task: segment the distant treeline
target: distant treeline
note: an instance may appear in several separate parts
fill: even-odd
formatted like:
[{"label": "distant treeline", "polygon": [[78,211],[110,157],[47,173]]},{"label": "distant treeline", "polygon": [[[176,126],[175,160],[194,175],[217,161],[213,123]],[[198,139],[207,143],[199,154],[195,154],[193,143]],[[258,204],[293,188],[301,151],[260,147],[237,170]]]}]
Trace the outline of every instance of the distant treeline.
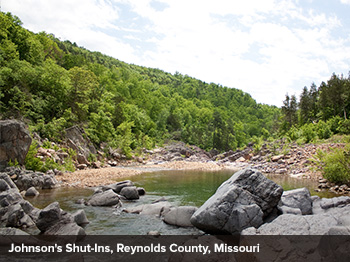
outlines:
[{"label": "distant treeline", "polygon": [[327,83],[322,82],[318,88],[313,82],[310,88],[304,87],[302,92],[298,101],[295,95],[290,96],[287,94],[282,106],[283,120],[280,129],[280,134],[286,134],[293,140],[303,137],[306,142],[310,142],[316,138],[325,139],[329,138],[333,134],[350,134],[350,120],[348,119],[350,107],[350,76],[346,78],[342,75],[340,76],[333,74]]}]

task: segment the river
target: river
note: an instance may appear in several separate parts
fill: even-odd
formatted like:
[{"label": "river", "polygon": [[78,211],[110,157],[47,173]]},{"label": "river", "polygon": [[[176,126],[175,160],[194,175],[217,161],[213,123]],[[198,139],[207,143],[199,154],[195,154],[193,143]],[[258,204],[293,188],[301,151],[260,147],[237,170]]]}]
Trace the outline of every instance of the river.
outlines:
[{"label": "river", "polygon": [[[104,235],[143,235],[150,231],[158,231],[162,234],[169,235],[199,234],[199,230],[192,228],[180,228],[168,225],[162,222],[159,218],[134,214],[128,214],[123,212],[119,209],[108,207],[98,207],[86,206],[75,203],[81,199],[87,199],[94,191],[88,188],[69,188],[65,187],[51,190],[41,190],[39,196],[28,199],[33,205],[39,208],[43,208],[54,201],[58,201],[62,209],[71,212],[73,212],[79,209],[84,209],[90,222],[85,229],[87,234]],[[136,201],[123,201],[123,207],[128,207],[143,204],[150,203],[164,197],[175,206],[185,205],[200,206],[212,195],[213,195],[220,184],[226,180],[234,173],[232,170],[218,171],[161,171],[145,173],[124,179],[132,180],[138,186],[145,188],[147,194]],[[321,197],[333,197],[336,195],[325,192],[318,193],[313,190],[318,187],[316,182],[305,179],[298,179],[283,175],[270,175],[267,177],[273,180],[287,190],[303,187],[307,187],[310,191],[312,195],[318,195]]]}]

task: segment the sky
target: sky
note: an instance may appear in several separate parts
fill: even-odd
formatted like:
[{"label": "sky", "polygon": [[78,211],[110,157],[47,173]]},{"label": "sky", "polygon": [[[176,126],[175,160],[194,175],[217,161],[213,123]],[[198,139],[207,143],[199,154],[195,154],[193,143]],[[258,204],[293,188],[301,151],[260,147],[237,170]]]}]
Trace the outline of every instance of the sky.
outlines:
[{"label": "sky", "polygon": [[286,94],[299,96],[304,86],[310,87],[314,82],[318,87],[322,81],[327,81],[333,73],[347,77],[350,69],[350,0],[214,0],[50,0],[1,0],[1,11],[10,12],[20,18],[24,27],[35,33],[43,31],[53,34],[61,40],[68,40],[92,51],[98,51],[128,63],[160,69],[173,74],[176,72],[196,78],[208,83],[214,83],[243,90],[251,95],[257,102],[272,105],[281,106]]}]

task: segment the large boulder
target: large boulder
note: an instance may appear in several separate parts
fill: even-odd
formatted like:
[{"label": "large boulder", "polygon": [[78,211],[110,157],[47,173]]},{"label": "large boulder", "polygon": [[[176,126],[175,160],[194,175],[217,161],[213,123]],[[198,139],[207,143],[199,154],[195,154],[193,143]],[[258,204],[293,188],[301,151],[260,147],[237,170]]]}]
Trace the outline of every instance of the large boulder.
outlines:
[{"label": "large boulder", "polygon": [[45,231],[52,226],[58,222],[62,217],[62,210],[61,210],[58,202],[54,202],[49,205],[40,211],[38,219],[36,225],[40,231],[44,232]]},{"label": "large boulder", "polygon": [[14,163],[17,161],[20,165],[24,165],[24,162],[30,146],[32,141],[29,132],[25,127],[23,123],[15,120],[0,120],[0,170],[4,169],[7,165],[10,160]]},{"label": "large boulder", "polygon": [[61,210],[58,202],[54,202],[49,205],[39,212],[39,216],[36,222],[36,225],[43,235],[86,235],[85,230],[76,223],[77,216],[73,215]]},{"label": "large boulder", "polygon": [[95,206],[114,206],[118,204],[120,199],[119,198],[118,194],[117,194],[111,189],[108,190],[103,192],[98,192],[93,195],[87,203],[90,205]]},{"label": "large boulder", "polygon": [[208,233],[221,234],[235,234],[240,232],[244,229],[252,226],[256,228],[259,227],[275,208],[280,200],[283,191],[282,187],[267,178],[257,170],[251,169],[245,169],[236,173],[219,187],[214,195],[210,198],[195,212],[191,218],[191,223],[198,228]]}]

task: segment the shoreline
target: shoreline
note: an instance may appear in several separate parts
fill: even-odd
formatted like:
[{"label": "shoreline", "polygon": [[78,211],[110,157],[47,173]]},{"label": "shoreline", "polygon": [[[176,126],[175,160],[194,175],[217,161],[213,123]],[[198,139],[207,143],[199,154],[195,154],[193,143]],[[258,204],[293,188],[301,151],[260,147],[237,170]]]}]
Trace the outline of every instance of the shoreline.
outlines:
[{"label": "shoreline", "polygon": [[130,166],[121,166],[92,169],[78,170],[71,173],[63,173],[63,175],[55,176],[60,185],[66,187],[94,187],[111,184],[116,182],[121,181],[125,178],[130,177],[144,173],[165,170],[191,170],[212,171],[229,170],[236,171],[239,169],[247,167],[248,165],[231,165],[213,162],[199,162],[177,161],[173,161],[169,162],[165,162],[160,164],[149,164]]}]

